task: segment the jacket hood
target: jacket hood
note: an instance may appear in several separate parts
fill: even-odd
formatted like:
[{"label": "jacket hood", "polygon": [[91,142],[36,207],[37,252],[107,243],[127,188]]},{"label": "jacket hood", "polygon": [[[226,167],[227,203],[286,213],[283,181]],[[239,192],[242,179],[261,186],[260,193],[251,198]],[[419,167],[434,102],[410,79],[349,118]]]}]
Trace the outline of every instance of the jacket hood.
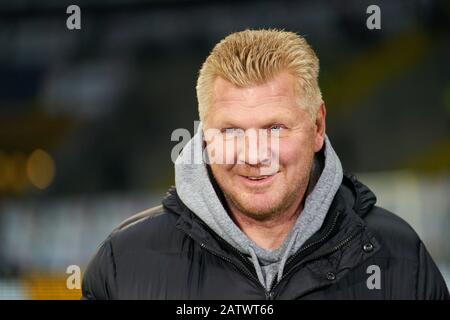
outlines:
[{"label": "jacket hood", "polygon": [[365,185],[358,180],[354,174],[348,173],[344,173],[343,184],[342,182],[341,191],[344,195],[348,204],[353,210],[360,218],[364,218],[368,214],[372,208],[376,203],[377,199],[375,194]]}]

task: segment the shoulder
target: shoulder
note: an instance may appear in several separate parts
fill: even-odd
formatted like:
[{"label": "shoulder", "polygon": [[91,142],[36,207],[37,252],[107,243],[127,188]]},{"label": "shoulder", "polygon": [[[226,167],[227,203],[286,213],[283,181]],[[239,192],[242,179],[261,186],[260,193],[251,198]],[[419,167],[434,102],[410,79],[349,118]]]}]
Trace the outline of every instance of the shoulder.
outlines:
[{"label": "shoulder", "polygon": [[154,251],[163,250],[168,250],[173,251],[178,245],[180,236],[182,236],[181,232],[176,226],[179,216],[169,211],[161,205],[145,210],[136,214],[125,220],[117,227],[113,230],[108,238],[116,255],[131,249],[135,251],[138,250],[150,250]]},{"label": "shoulder", "polygon": [[383,208],[376,206],[375,205],[364,218],[365,221],[369,229],[374,233],[376,237],[383,245],[385,249],[389,249],[390,253],[394,255],[412,260],[417,260],[421,244],[421,241],[415,230],[404,220],[397,215]]},{"label": "shoulder", "polygon": [[[415,231],[407,222],[395,214],[387,210],[380,207],[374,206],[364,219],[369,229],[380,243],[381,247],[379,258],[385,258],[392,262],[391,266],[395,265],[400,266],[396,277],[400,279],[404,275],[409,276],[413,274],[416,282],[416,299],[449,299],[449,293],[442,275],[424,244]],[[414,270],[412,274],[408,270]]]},{"label": "shoulder", "polygon": [[179,216],[173,213],[160,205],[156,207],[145,210],[134,215],[119,224],[101,244],[91,259],[85,271],[83,278],[82,291],[84,299],[113,299],[117,297],[117,281],[115,280],[119,269],[131,264],[132,265],[144,254],[149,258],[156,257],[165,252],[175,252],[180,250],[180,245],[183,234],[175,227]]},{"label": "shoulder", "polygon": [[371,228],[376,230],[383,234],[406,238],[411,241],[419,241],[417,234],[410,224],[396,214],[388,210],[378,206],[374,206],[371,210],[364,218],[365,221]]}]

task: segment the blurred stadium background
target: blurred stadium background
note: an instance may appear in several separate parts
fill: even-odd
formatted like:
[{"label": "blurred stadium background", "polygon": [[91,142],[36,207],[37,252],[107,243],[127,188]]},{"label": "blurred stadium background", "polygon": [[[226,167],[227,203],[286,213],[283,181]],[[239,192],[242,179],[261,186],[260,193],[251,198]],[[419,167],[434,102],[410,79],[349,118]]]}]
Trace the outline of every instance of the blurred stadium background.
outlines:
[{"label": "blurred stadium background", "polygon": [[[328,110],[328,133],[347,171],[353,172],[377,193],[380,205],[395,212],[411,224],[423,239],[449,284],[450,280],[450,79],[450,2],[429,0],[371,1],[194,1],[86,0],[82,1],[18,0],[0,2],[0,299],[78,299],[81,291],[66,289],[66,266],[79,265],[82,271],[99,244],[120,221],[136,212],[157,204],[174,180],[171,150],[176,143],[170,140],[172,131],[177,128],[193,129],[193,121],[197,120],[195,84],[198,69],[213,45],[228,33],[246,28],[274,27],[287,29],[305,35],[321,59],[321,85]],[[66,7],[74,3],[81,7],[81,31],[69,31],[66,27]],[[366,8],[371,4],[380,5],[382,30],[366,29]]]}]

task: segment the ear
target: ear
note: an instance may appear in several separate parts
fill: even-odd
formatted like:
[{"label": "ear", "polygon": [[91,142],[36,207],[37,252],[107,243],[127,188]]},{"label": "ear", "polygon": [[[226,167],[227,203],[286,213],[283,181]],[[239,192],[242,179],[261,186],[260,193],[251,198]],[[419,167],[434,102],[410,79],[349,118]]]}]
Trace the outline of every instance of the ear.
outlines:
[{"label": "ear", "polygon": [[314,151],[316,152],[320,151],[323,146],[325,137],[326,121],[326,108],[324,103],[322,101],[322,103],[316,115],[315,126],[315,144]]}]

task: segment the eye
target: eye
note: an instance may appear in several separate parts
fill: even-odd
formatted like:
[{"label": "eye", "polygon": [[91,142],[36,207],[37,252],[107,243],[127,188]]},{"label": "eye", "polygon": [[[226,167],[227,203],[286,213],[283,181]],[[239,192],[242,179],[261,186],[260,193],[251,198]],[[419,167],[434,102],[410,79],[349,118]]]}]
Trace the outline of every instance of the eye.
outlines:
[{"label": "eye", "polygon": [[280,130],[284,128],[284,126],[279,124],[275,124],[271,126],[269,127],[271,128],[269,128],[271,132],[277,132],[282,131]]}]

